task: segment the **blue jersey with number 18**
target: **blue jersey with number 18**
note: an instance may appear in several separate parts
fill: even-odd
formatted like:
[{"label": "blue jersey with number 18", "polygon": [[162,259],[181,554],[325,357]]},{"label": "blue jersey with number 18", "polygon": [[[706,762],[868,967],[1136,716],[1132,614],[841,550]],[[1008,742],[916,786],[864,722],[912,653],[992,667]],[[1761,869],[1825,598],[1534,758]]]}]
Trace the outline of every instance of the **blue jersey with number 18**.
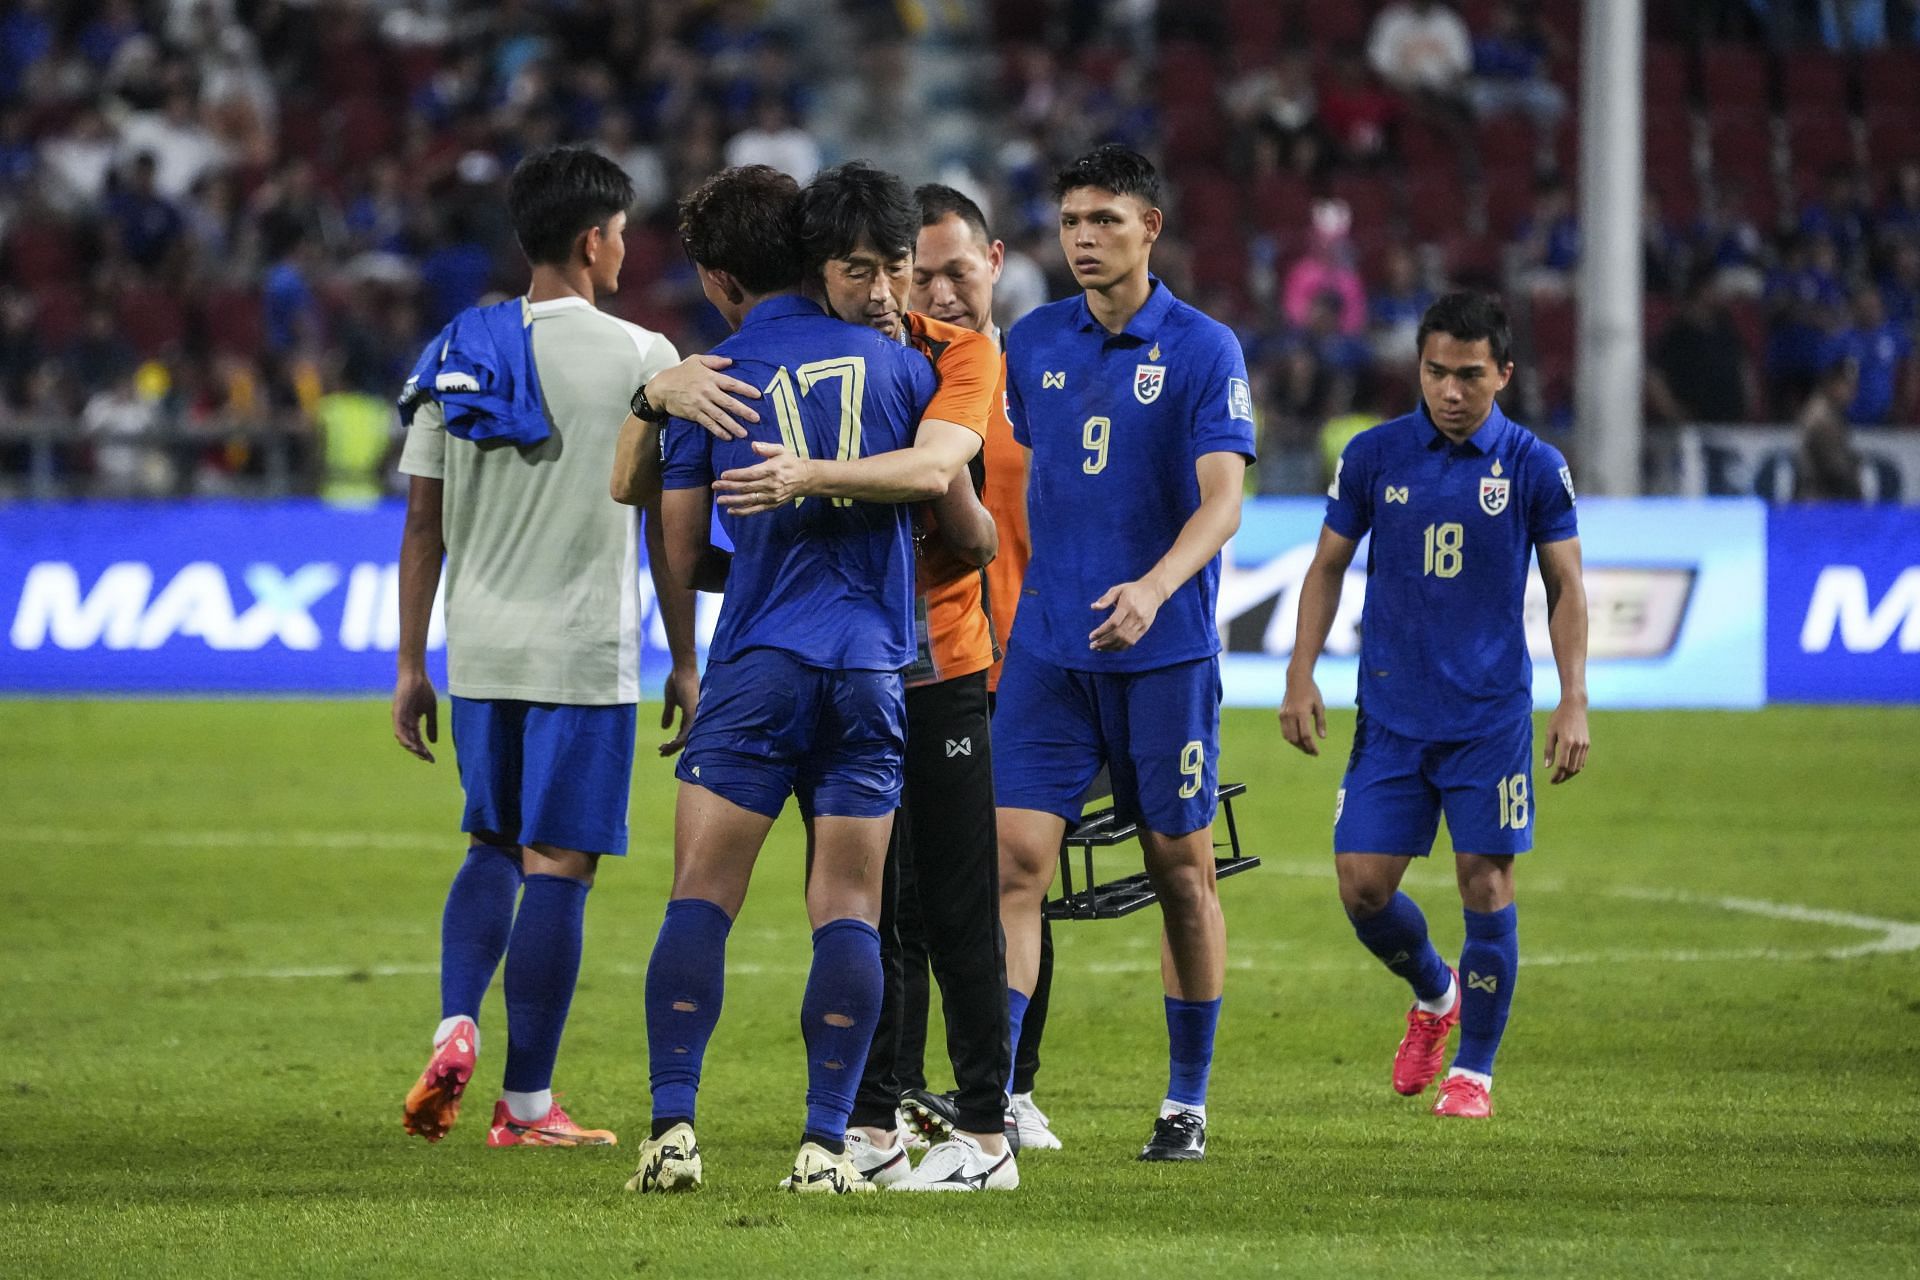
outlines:
[{"label": "blue jersey with number 18", "polygon": [[1430,741],[1463,741],[1479,738],[1531,713],[1531,666],[1524,625],[1524,599],[1533,548],[1578,536],[1572,477],[1561,453],[1493,407],[1487,420],[1462,444],[1452,444],[1435,426],[1424,407],[1356,435],[1342,454],[1329,493],[1325,523],[1334,533],[1357,541],[1370,531],[1358,701],[1363,712],[1402,736]]},{"label": "blue jersey with number 18", "polygon": [[[807,665],[828,670],[901,670],[913,660],[915,575],[908,507],[809,496],[770,513],[720,517],[735,550],[722,609],[708,657],[725,663],[752,649],[783,650]],[[851,459],[908,447],[937,383],[923,354],[870,328],[843,323],[803,297],[781,294],[754,307],[737,332],[713,350],[735,362],[726,372],[763,390],[748,439],[721,441],[697,425],[674,418],[664,432],[663,486],[672,489],[704,487],[725,471],[761,462],[750,446],[759,439],[811,457]]]},{"label": "blue jersey with number 18", "polygon": [[1220,648],[1215,619],[1220,564],[1218,555],[1170,596],[1139,643],[1127,650],[1103,653],[1090,648],[1089,635],[1108,614],[1090,607],[1111,587],[1141,578],[1165,555],[1201,502],[1195,463],[1207,453],[1255,454],[1251,397],[1243,356],[1233,331],[1176,298],[1155,278],[1148,300],[1117,335],[1098,324],[1082,295],[1038,308],[1014,326],[1007,337],[1007,410],[1017,441],[1033,450],[1027,490],[1032,552],[1008,648],[1029,650],[1053,665],[1077,670],[1119,672],[1147,670],[1214,656]]}]

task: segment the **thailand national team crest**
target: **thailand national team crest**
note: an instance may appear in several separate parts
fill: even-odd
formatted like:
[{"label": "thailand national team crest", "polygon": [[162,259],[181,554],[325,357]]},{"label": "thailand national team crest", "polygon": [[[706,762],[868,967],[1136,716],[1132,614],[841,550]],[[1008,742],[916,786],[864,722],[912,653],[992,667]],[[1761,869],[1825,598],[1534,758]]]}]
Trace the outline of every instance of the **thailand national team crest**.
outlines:
[{"label": "thailand national team crest", "polygon": [[1164,387],[1166,369],[1165,365],[1143,364],[1137,365],[1132,389],[1138,402],[1144,405],[1150,405],[1158,399]]},{"label": "thailand national team crest", "polygon": [[1507,508],[1510,495],[1510,480],[1501,475],[1502,467],[1497,458],[1493,463],[1491,476],[1481,478],[1479,493],[1479,503],[1482,510],[1490,516],[1498,516]]}]

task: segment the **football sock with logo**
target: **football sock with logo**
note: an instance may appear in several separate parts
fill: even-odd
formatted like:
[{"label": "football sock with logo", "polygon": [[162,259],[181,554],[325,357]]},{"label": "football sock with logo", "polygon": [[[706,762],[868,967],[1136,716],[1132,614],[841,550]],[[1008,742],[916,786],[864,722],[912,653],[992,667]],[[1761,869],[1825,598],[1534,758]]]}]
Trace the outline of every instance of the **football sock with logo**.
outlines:
[{"label": "football sock with logo", "polygon": [[1499,911],[1487,913],[1464,910],[1466,936],[1459,967],[1462,982],[1460,1038],[1453,1069],[1489,1077],[1509,1015],[1518,957],[1516,905],[1510,904]]},{"label": "football sock with logo", "polygon": [[465,1016],[477,1022],[483,998],[507,946],[523,878],[517,849],[477,844],[469,848],[466,858],[453,880],[447,896],[442,923],[441,998],[443,1019]]},{"label": "football sock with logo", "polygon": [[1202,1108],[1206,1100],[1215,1036],[1222,1000],[1218,997],[1208,1001],[1192,1001],[1166,996],[1164,1000],[1169,1039],[1170,1075],[1166,1100],[1190,1108]]},{"label": "football sock with logo", "polygon": [[580,967],[585,902],[590,888],[585,882],[565,876],[528,874],[509,943],[504,978],[509,1040],[503,1088],[511,1092],[530,1093],[550,1088],[555,1062]]},{"label": "football sock with logo", "polygon": [[1350,918],[1357,937],[1392,972],[1409,982],[1417,999],[1436,1002],[1447,994],[1450,978],[1446,964],[1431,943],[1425,918],[1416,903],[1404,893],[1396,892],[1385,908],[1368,918]]},{"label": "football sock with logo", "polygon": [[844,918],[826,922],[813,932],[813,960],[800,1010],[808,1067],[807,1111],[804,1138],[836,1153],[844,1152],[844,1137],[880,1011],[884,988],[878,931],[860,919]]},{"label": "football sock with logo", "polygon": [[[1009,1042],[1010,1049],[1019,1046],[1023,1021],[1032,1000],[1029,995],[1009,987],[1008,991],[1009,1027],[1010,1031]],[[1010,1095],[1013,1091],[1013,1078],[1014,1068],[1010,1059],[1007,1091]]]},{"label": "football sock with logo", "polygon": [[732,920],[718,904],[703,899],[685,898],[669,901],[645,978],[645,999],[655,1138],[678,1122],[692,1123],[705,1051],[722,1009],[725,953]]}]

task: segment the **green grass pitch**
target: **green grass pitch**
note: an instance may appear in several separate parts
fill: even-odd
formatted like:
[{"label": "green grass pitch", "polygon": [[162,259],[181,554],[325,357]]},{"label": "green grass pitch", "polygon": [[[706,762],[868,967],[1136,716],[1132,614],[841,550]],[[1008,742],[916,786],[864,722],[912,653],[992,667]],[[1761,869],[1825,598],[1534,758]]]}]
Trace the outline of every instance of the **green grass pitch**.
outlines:
[{"label": "green grass pitch", "polygon": [[[0,1275],[313,1275],[992,1276],[1914,1275],[1920,1246],[1920,710],[1598,714],[1589,773],[1537,797],[1538,850],[1519,869],[1523,966],[1490,1124],[1441,1123],[1387,1086],[1407,993],[1354,943],[1336,902],[1325,848],[1351,716],[1336,716],[1329,755],[1311,762],[1284,748],[1267,713],[1229,712],[1222,775],[1250,782],[1241,830],[1268,866],[1224,884],[1232,961],[1214,1078],[1212,1150],[1204,1165],[1144,1167],[1133,1160],[1165,1083],[1155,913],[1060,929],[1058,979],[1039,1092],[1067,1146],[1022,1160],[1022,1189],[1007,1195],[796,1200],[773,1190],[798,1137],[803,1074],[796,1015],[807,955],[795,820],[782,820],[732,942],[725,1015],[710,1053],[700,1116],[709,1185],[691,1198],[640,1198],[620,1191],[647,1117],[642,977],[668,879],[672,784],[645,731],[633,805],[634,856],[605,867],[590,904],[586,959],[558,1079],[576,1116],[622,1134],[618,1150],[488,1152],[481,1142],[505,1042],[498,980],[484,1018],[488,1047],[462,1125],[438,1147],[402,1135],[398,1111],[437,1019],[437,917],[461,844],[451,750],[432,768],[401,755],[378,702],[0,702],[0,789],[12,834],[0,955]],[[1462,935],[1450,867],[1442,861],[1409,877],[1446,952]]]}]

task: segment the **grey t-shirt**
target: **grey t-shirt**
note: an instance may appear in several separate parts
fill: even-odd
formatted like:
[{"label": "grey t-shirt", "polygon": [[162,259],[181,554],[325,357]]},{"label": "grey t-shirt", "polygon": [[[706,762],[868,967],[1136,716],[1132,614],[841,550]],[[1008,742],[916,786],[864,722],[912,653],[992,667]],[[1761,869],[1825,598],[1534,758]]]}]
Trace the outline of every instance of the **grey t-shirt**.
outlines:
[{"label": "grey t-shirt", "polygon": [[611,500],[609,485],[617,437],[634,389],[679,359],[665,337],[608,315],[578,297],[532,303],[534,360],[553,434],[539,446],[523,449],[506,442],[477,443],[448,436],[438,404],[422,403],[411,424],[399,467],[404,474],[444,480],[443,533],[447,551],[444,604],[448,642],[449,692],[460,697],[594,705],[638,702],[639,612],[636,512]]}]

